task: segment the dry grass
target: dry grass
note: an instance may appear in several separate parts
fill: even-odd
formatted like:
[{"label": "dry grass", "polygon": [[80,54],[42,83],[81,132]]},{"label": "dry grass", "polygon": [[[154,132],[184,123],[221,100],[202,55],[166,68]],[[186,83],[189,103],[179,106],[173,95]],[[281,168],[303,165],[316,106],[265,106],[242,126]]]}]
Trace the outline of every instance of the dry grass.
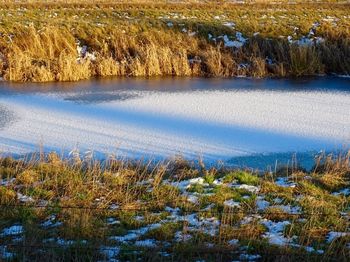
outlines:
[{"label": "dry grass", "polygon": [[[3,18],[0,24],[0,74],[8,81],[72,81],[101,76],[195,76],[228,77],[243,75],[255,77],[278,76],[298,76],[328,73],[349,74],[350,70],[349,30],[348,5],[312,4],[289,5],[269,4],[235,5],[227,3],[220,4],[207,2],[200,4],[192,2],[180,3],[151,2],[135,3],[114,3],[102,0],[100,4],[90,4],[84,1],[77,1],[73,3],[25,1],[18,3],[10,2],[0,4],[0,13]],[[285,38],[290,34],[295,40],[307,35],[315,22],[321,23],[316,32],[316,36],[324,38],[325,42],[319,45],[304,46],[290,45]],[[241,32],[250,39],[241,49],[224,47],[221,35],[235,36],[236,32]],[[222,24],[227,21],[236,23],[234,30]],[[77,51],[77,42],[82,47],[87,47],[83,54]],[[217,41],[208,40],[208,34],[216,37]],[[252,36],[256,32],[260,32],[258,36]],[[167,26],[170,21],[173,26]]]},{"label": "dry grass", "polygon": [[[271,256],[285,256],[292,261],[301,258],[307,261],[341,259],[346,259],[349,254],[347,245],[350,240],[348,234],[327,242],[329,231],[348,233],[349,198],[344,195],[336,195],[332,192],[349,187],[350,179],[349,154],[341,157],[323,157],[311,172],[292,171],[289,181],[297,184],[292,187],[278,186],[271,178],[271,174],[265,176],[245,171],[236,170],[196,168],[182,159],[169,163],[128,162],[111,158],[102,163],[91,159],[85,159],[78,157],[64,160],[52,153],[39,160],[21,161],[3,157],[0,162],[0,181],[5,182],[0,188],[0,199],[1,209],[6,211],[0,213],[0,246],[7,245],[6,250],[17,253],[23,258],[33,261],[40,261],[44,257],[56,261],[108,260],[108,256],[103,255],[103,248],[119,247],[118,259],[136,261],[137,259],[157,261],[164,261],[157,251],[167,252],[172,260],[205,259],[211,261],[226,261],[233,258],[242,259],[241,254],[258,254],[264,259],[270,260]],[[274,245],[267,242],[266,235],[269,230],[261,221],[272,223],[289,222],[279,237],[297,240],[295,244],[324,251],[322,255],[315,252],[306,252],[303,247]],[[143,248],[128,241],[121,243],[110,240],[117,236],[123,236],[142,228],[160,223],[160,225],[138,236],[137,240],[147,240],[159,241],[156,248],[152,247]],[[12,236],[1,236],[1,232],[13,225],[23,225],[24,233],[16,233]],[[207,184],[192,184],[186,189],[180,188],[180,184],[189,178],[202,178]],[[271,203],[269,207],[262,211],[257,209],[257,200],[262,197]],[[254,193],[231,185],[257,185],[261,191]],[[297,206],[301,208],[299,213],[291,213],[284,210],[286,205]],[[196,216],[208,220],[207,224],[195,226]],[[226,200],[234,200],[240,204],[239,208],[227,206]],[[198,204],[187,200],[188,195],[197,196]],[[215,226],[217,231],[206,231],[208,227]],[[173,239],[181,232],[182,241]],[[20,235],[24,236],[19,243],[14,241]],[[218,179],[224,183],[220,185],[215,184]],[[277,174],[272,174],[272,179],[276,179]],[[36,252],[40,249],[44,249],[44,253]],[[42,226],[45,221],[49,226]],[[335,176],[335,182],[330,177]]]}]

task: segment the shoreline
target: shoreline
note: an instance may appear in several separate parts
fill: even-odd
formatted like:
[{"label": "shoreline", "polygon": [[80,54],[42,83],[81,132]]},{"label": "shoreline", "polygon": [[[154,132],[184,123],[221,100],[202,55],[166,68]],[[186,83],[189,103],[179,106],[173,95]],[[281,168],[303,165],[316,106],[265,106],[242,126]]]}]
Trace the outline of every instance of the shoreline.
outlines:
[{"label": "shoreline", "polygon": [[[191,10],[180,4],[174,11],[171,4],[162,3],[162,8],[157,8],[157,4],[144,4],[144,6],[122,4],[113,8],[98,6],[82,7],[66,6],[62,3],[43,9],[34,5],[30,8],[5,8],[0,6],[0,13],[3,17],[3,21],[0,25],[0,77],[8,81],[27,82],[76,81],[95,77],[116,76],[183,76],[206,77],[234,77],[241,76],[257,78],[266,77],[311,76],[334,73],[347,76],[350,72],[350,56],[348,51],[350,38],[348,13],[350,5],[336,6],[328,5],[304,4],[271,8],[267,5],[240,5],[234,8],[210,8],[205,5],[200,8]],[[40,8],[41,16],[37,12]]]},{"label": "shoreline", "polygon": [[343,74],[330,73],[326,74],[305,75],[297,76],[270,76],[260,77],[246,76],[242,75],[226,77],[220,76],[178,76],[170,75],[148,76],[113,76],[115,75],[107,76],[93,76],[89,78],[85,79],[81,79],[76,81],[51,81],[31,82],[27,82],[6,80],[0,77],[0,83],[9,84],[16,84],[20,85],[33,84],[39,84],[41,85],[59,83],[75,83],[92,81],[117,80],[147,80],[172,79],[176,80],[187,79],[191,79],[195,80],[198,79],[221,80],[233,80],[237,79],[258,80],[309,80],[323,78],[341,78],[346,79],[350,78],[350,74]]}]

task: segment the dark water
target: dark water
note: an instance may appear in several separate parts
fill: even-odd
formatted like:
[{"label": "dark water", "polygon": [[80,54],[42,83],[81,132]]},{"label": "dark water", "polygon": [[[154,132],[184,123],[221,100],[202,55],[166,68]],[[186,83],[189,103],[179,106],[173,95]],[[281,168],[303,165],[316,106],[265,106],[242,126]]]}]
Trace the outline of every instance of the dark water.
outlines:
[{"label": "dark water", "polygon": [[[232,89],[239,90],[265,90],[288,91],[315,91],[326,90],[333,91],[350,92],[350,77],[335,77],[325,76],[321,77],[279,79],[261,79],[239,78],[232,79],[212,78],[126,78],[107,78],[87,80],[76,82],[31,83],[18,83],[0,82],[0,94],[26,93],[37,92],[48,93],[91,92],[99,94],[110,91],[128,91],[132,90],[139,91],[152,91],[177,92],[193,90],[228,90]],[[98,96],[96,99],[101,100]]]}]

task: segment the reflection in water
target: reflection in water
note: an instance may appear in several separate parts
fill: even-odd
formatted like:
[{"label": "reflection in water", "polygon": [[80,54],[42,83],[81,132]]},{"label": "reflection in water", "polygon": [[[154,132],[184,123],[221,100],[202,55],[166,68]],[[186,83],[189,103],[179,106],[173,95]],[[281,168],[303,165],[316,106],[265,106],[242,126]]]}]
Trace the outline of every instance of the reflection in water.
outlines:
[{"label": "reflection in water", "polygon": [[89,93],[75,94],[71,96],[65,97],[65,99],[63,100],[79,103],[85,104],[96,103],[108,102],[115,101],[124,101],[124,100],[136,98],[140,96],[139,94],[120,92],[121,93],[100,92],[96,93]]},{"label": "reflection in water", "polygon": [[88,92],[96,93],[118,91],[157,91],[172,92],[196,90],[245,90],[249,91],[256,90],[296,91],[318,91],[322,90],[341,91],[346,91],[350,92],[350,78],[330,77],[325,77],[294,79],[257,79],[241,78],[231,79],[211,78],[207,79],[199,78],[166,78],[162,77],[150,78],[107,78],[87,80],[76,82],[31,83],[22,83],[0,82],[0,95],[37,92],[42,93],[55,93],[60,94]]}]

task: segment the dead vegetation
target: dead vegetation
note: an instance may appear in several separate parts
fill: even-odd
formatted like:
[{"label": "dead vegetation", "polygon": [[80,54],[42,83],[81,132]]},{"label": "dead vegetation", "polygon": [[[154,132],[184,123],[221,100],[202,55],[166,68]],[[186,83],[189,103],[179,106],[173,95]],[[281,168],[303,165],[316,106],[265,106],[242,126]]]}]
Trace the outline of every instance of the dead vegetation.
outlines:
[{"label": "dead vegetation", "polygon": [[0,215],[0,257],[12,261],[21,257],[36,262],[48,257],[53,261],[109,260],[114,259],[134,261],[138,259],[156,261],[205,259],[209,261],[223,261],[248,258],[277,261],[282,255],[289,261],[300,259],[311,261],[345,260],[349,255],[349,188],[350,179],[349,154],[321,156],[311,172],[292,170],[287,178],[276,173],[259,174],[243,170],[207,168],[201,164],[201,169],[180,158],[169,163],[133,162],[111,158],[101,162],[79,156],[62,160],[55,152],[40,158],[33,157],[29,160],[16,160],[3,157],[0,162],[0,204],[3,211]]},{"label": "dead vegetation", "polygon": [[[75,81],[92,77],[115,76],[190,76],[223,77],[246,76],[259,77],[276,76],[281,77],[326,74],[350,74],[349,23],[347,16],[348,5],[334,6],[323,4],[317,5],[283,6],[275,5],[273,9],[267,4],[229,6],[225,9],[221,5],[209,3],[197,6],[193,3],[165,4],[166,3],[120,4],[91,5],[86,3],[76,4],[50,3],[44,8],[39,2],[17,4],[11,3],[1,5],[0,14],[4,18],[0,25],[0,74],[5,80],[22,82],[67,81]],[[305,44],[291,43],[286,39],[288,35],[297,40],[309,34],[315,23],[321,24],[311,33],[323,40],[316,44],[309,42]],[[232,38],[240,31],[247,40],[241,48],[225,46],[224,36]],[[226,21],[234,21],[235,26],[225,26]],[[198,8],[191,11],[191,4]]]}]

